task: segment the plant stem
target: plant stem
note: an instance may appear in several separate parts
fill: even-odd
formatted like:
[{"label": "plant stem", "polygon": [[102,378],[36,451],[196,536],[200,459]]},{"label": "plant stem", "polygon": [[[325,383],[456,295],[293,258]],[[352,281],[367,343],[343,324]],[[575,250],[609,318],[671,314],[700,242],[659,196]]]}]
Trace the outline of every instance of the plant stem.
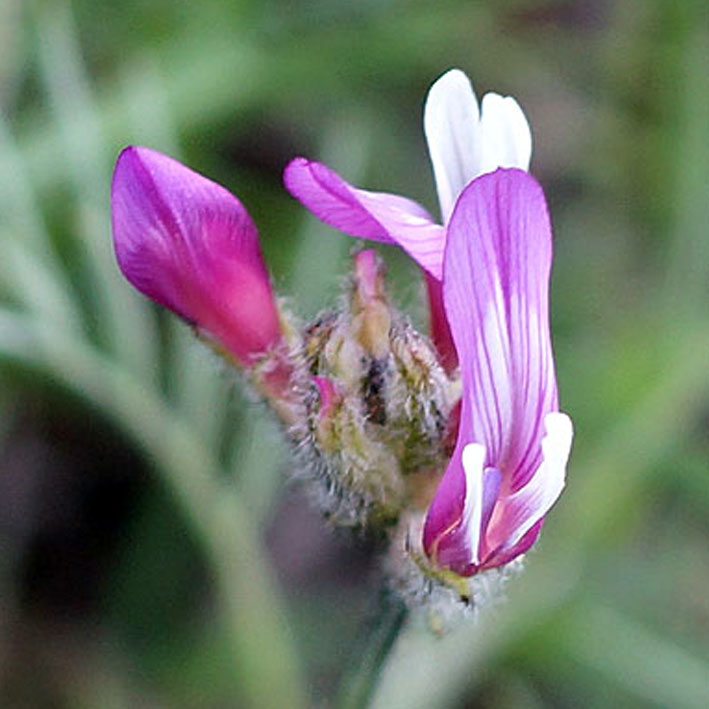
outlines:
[{"label": "plant stem", "polygon": [[380,593],[378,602],[379,608],[378,614],[367,626],[360,642],[356,644],[352,655],[354,659],[353,668],[344,675],[336,705],[340,709],[360,709],[368,706],[383,667],[405,622],[408,612],[405,602],[395,593],[386,589]]}]

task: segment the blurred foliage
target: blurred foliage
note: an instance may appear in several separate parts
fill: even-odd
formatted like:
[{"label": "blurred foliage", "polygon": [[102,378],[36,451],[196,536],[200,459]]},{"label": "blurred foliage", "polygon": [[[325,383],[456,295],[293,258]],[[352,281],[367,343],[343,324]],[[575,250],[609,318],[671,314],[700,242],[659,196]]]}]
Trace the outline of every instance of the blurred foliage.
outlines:
[{"label": "blurred foliage", "polygon": [[[111,254],[108,191],[113,161],[123,145],[137,142],[171,153],[239,194],[257,222],[277,288],[306,317],[337,295],[352,243],[317,224],[280,187],[281,168],[296,153],[321,158],[358,184],[411,196],[434,210],[434,191],[420,124],[422,100],[430,83],[450,65],[466,70],[480,93],[492,89],[517,96],[530,119],[536,141],[532,169],[546,187],[555,224],[556,252],[552,302],[560,390],[578,430],[566,489],[507,604],[484,622],[439,641],[413,622],[398,639],[372,701],[380,707],[705,706],[709,703],[709,317],[709,7],[701,0],[515,0],[508,2],[385,0],[206,0],[201,1],[2,0],[0,14],[0,691],[3,707],[322,706],[332,702],[377,595],[377,569],[367,546],[329,532],[285,478],[289,465],[274,428],[184,328],[134,294],[118,274]],[[393,291],[402,307],[422,319],[419,276],[400,254],[386,249]]]}]

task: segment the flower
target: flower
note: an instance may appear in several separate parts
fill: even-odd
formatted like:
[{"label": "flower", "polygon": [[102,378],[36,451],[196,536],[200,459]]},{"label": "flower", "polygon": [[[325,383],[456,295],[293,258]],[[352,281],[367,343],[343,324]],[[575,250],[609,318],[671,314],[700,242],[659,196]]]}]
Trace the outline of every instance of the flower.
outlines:
[{"label": "flower", "polygon": [[[322,221],[351,235],[385,243],[396,243],[411,256],[425,272],[431,317],[431,335],[442,363],[451,372],[458,363],[442,303],[441,286],[446,229],[435,223],[427,211],[414,202],[396,195],[364,191],[351,186],[324,164],[297,157],[285,168],[284,179],[285,187]],[[484,96],[480,110],[469,79],[460,70],[452,69],[435,82],[429,91],[424,110],[424,128],[434,172],[443,223],[447,223],[458,195],[473,178],[501,167],[528,168],[531,152],[531,133],[523,112],[513,98],[490,93]]]},{"label": "flower", "polygon": [[413,564],[466,601],[474,591],[475,574],[509,564],[533,545],[545,517],[563,489],[573,433],[570,418],[559,411],[549,324],[548,293],[552,254],[551,228],[544,194],[526,169],[531,148],[528,125],[515,100],[487,94],[480,115],[471,86],[463,73],[453,70],[433,85],[426,104],[425,124],[444,225],[435,224],[423,208],[403,197],[355,189],[324,165],[299,158],[290,163],[284,176],[287,188],[324,221],[352,234],[402,246],[426,272],[437,352],[387,300],[383,264],[373,249],[357,252],[347,298],[296,333],[278,309],[259,247],[257,230],[242,204],[223,188],[168,157],[144,147],[127,147],[117,160],[112,187],[113,229],[117,261],[126,278],[142,293],[177,313],[245,370],[281,418],[300,462],[317,486],[319,505],[334,523],[387,533],[395,558],[404,560],[398,580],[404,583]]},{"label": "flower", "polygon": [[290,397],[289,382],[291,371],[282,351],[283,333],[267,270],[262,258],[256,226],[239,200],[224,188],[159,152],[143,147],[129,146],[120,153],[114,172],[111,191],[113,238],[118,265],[129,282],[140,292],[176,313],[194,327],[198,334],[212,343],[219,351],[256,375],[258,387],[287,419],[285,409],[277,405]]},{"label": "flower", "polygon": [[471,576],[479,571],[506,564],[526,551],[536,540],[544,517],[562,491],[572,437],[572,421],[559,410],[548,317],[548,288],[552,254],[551,231],[544,195],[536,180],[519,169],[501,169],[475,179],[460,195],[449,222],[443,264],[443,302],[461,367],[463,395],[456,447],[425,516],[422,546],[434,568],[449,570],[460,576]]},{"label": "flower", "polygon": [[544,518],[563,488],[572,435],[570,418],[559,411],[548,317],[548,287],[552,253],[549,217],[541,188],[527,172],[531,153],[531,134],[524,115],[514,99],[487,93],[480,109],[466,75],[451,69],[432,86],[425,105],[424,126],[437,188],[443,225],[436,224],[421,206],[400,196],[371,192],[353,187],[325,165],[298,157],[285,168],[284,181],[288,190],[323,221],[351,235],[401,246],[425,272],[431,313],[431,334],[441,362],[451,375],[459,364],[462,382],[461,406],[449,415],[457,437],[453,453],[425,513],[421,543],[433,576],[447,571],[464,578],[506,564],[525,552],[536,540]]},{"label": "flower", "polygon": [[173,311],[226,349],[241,365],[249,365],[281,340],[281,328],[268,274],[260,252],[257,229],[242,204],[224,188],[159,152],[143,147],[124,148],[117,161],[112,182],[112,222],[116,257],[123,274],[143,294]]}]

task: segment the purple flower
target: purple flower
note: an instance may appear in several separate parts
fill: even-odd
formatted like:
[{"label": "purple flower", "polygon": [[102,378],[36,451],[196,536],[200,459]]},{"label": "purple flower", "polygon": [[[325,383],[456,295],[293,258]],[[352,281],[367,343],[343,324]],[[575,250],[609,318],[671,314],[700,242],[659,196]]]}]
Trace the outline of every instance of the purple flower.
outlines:
[{"label": "purple flower", "polygon": [[501,169],[474,180],[460,195],[449,222],[443,264],[443,302],[460,363],[463,392],[456,448],[425,517],[423,547],[434,566],[465,576],[505,564],[526,551],[536,540],[544,517],[562,490],[572,437],[572,423],[559,409],[549,326],[548,289],[552,254],[551,231],[544,195],[534,178],[518,169]]},{"label": "purple flower", "polygon": [[243,366],[250,366],[281,341],[282,333],[267,270],[262,259],[256,226],[239,200],[222,187],[166,156],[145,147],[127,147],[119,156],[113,177],[111,198],[114,242],[118,263],[126,278],[143,294],[175,312],[236,359]]},{"label": "purple flower", "polygon": [[[456,355],[442,303],[441,286],[446,229],[435,223],[429,214],[416,203],[399,196],[362,190],[352,187],[326,165],[297,157],[285,168],[284,179],[287,189],[324,222],[351,235],[400,246],[416,261],[426,274],[431,320],[431,335],[442,363],[450,372],[457,365]],[[447,224],[458,195],[471,180],[498,167],[516,167],[527,170],[531,154],[531,134],[523,113],[514,99],[491,93],[484,96],[480,110],[469,79],[459,70],[453,69],[442,76],[430,89],[424,112],[424,127],[435,178],[443,223]]]}]

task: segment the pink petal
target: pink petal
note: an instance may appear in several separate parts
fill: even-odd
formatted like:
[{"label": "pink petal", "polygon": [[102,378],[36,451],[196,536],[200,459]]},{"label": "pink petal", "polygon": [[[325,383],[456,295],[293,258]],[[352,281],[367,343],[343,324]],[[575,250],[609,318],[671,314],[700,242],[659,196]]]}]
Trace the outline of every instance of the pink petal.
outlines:
[{"label": "pink petal", "polygon": [[426,552],[439,567],[446,567],[462,575],[470,575],[476,571],[481,559],[481,553],[486,549],[482,543],[484,532],[497,501],[502,477],[501,472],[495,468],[483,467],[487,453],[484,446],[477,444],[468,444],[455,451],[446,475],[449,484],[454,482],[463,486],[457,489],[455,484],[446,491],[439,489],[425,519],[423,544]]},{"label": "pink petal", "polygon": [[[544,515],[561,492],[571,440],[571,423],[564,414],[556,413],[557,398],[548,321],[548,285],[551,262],[551,232],[543,194],[534,179],[521,170],[498,170],[475,180],[462,193],[449,224],[444,267],[443,298],[461,368],[463,387],[459,430],[455,451],[428,510],[424,526],[423,547],[435,563],[464,575],[507,562],[523,552],[535,541]],[[474,467],[465,464],[465,450],[485,451]],[[541,438],[545,421],[549,434]]]},{"label": "pink petal", "polygon": [[490,556],[484,557],[483,563],[481,569],[497,567],[504,565],[515,559],[532,547],[539,537],[544,520],[542,518],[537,521],[524,535],[515,545],[503,550],[499,550]]},{"label": "pink petal", "polygon": [[[455,448],[445,472],[439,483],[432,501],[427,511],[423,531],[423,548],[438,566],[447,566],[454,569],[469,566],[473,563],[474,554],[471,548],[471,540],[475,533],[471,528],[472,503],[483,495],[472,471],[465,469],[463,458],[464,450],[473,442],[469,405],[464,394],[461,401],[460,414]],[[482,475],[482,471],[488,456],[483,445],[477,444],[486,453],[481,461],[478,475]]]},{"label": "pink petal", "polygon": [[[463,463],[463,450],[456,449],[449,464],[446,474],[440,483],[433,501],[427,512],[423,532],[423,546],[426,553],[438,567],[452,569],[463,573],[467,568],[477,564],[480,532],[480,517],[482,490],[482,457],[479,468],[468,480]],[[478,447],[484,455],[484,446]]]},{"label": "pink petal", "polygon": [[429,305],[430,323],[430,336],[436,350],[439,362],[450,375],[458,366],[458,358],[443,303],[442,282],[424,271]]},{"label": "pink petal", "polygon": [[281,337],[279,322],[267,271],[261,256],[256,228],[242,204],[225,189],[170,158],[148,148],[128,147],[119,155],[112,182],[112,212],[114,243],[118,263],[126,278],[142,293],[172,310],[220,343],[244,364],[273,346]]},{"label": "pink petal", "polygon": [[466,522],[463,518],[466,501],[471,496],[466,486],[466,477],[462,461],[462,454],[465,444],[461,443],[463,436],[459,435],[457,444],[446,471],[438,485],[435,495],[427,511],[423,531],[423,547],[427,555],[439,566],[463,565],[472,563],[470,546],[468,542],[469,536],[465,531]]},{"label": "pink petal", "polygon": [[487,464],[504,471],[503,494],[513,492],[524,486],[541,463],[543,423],[546,414],[557,409],[557,393],[549,329],[548,289],[552,252],[550,223],[542,190],[531,176],[518,169],[500,169],[475,180],[461,194],[449,224],[444,270],[444,303],[460,362],[463,384],[463,400],[460,435],[470,435],[464,443],[483,443],[488,451]]},{"label": "pink petal", "polygon": [[323,164],[302,158],[296,158],[285,168],[284,183],[289,192],[325,223],[350,235],[386,243],[398,244],[424,269],[440,280],[442,273],[442,262],[445,243],[445,230],[441,226],[434,224],[429,214],[415,202],[396,195],[367,191],[355,188],[347,183],[335,172]]}]

